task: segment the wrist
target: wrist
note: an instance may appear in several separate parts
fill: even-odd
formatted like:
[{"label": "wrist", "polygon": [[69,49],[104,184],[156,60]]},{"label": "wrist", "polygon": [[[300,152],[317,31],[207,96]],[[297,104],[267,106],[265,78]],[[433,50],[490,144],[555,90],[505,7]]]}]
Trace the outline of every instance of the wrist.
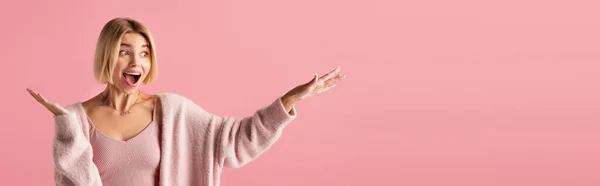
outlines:
[{"label": "wrist", "polygon": [[285,105],[287,103],[290,104],[294,104],[299,101],[298,100],[296,96],[291,94],[284,94],[286,95],[282,96],[282,101]]},{"label": "wrist", "polygon": [[281,100],[287,112],[290,112],[291,110],[298,101],[297,97],[295,95],[287,94],[283,96],[282,95]]}]

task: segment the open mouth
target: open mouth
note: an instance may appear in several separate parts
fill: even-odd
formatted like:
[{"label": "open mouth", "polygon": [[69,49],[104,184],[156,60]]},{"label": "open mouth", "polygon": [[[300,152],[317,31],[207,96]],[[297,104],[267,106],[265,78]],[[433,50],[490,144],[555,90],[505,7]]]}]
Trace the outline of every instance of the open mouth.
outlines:
[{"label": "open mouth", "polygon": [[141,74],[139,73],[123,73],[123,77],[128,85],[133,86],[135,86],[137,84],[141,77]]}]

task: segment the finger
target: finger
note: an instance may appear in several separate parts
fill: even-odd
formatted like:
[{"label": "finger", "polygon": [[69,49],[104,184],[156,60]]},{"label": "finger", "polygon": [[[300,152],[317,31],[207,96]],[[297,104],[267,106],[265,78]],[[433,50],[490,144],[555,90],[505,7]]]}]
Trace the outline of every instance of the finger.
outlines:
[{"label": "finger", "polygon": [[346,75],[339,74],[333,78],[329,79],[330,80],[325,81],[325,85],[328,86],[329,86],[336,83],[341,80],[344,79],[345,79]]},{"label": "finger", "polygon": [[45,98],[45,97],[38,93],[36,94],[39,96],[40,100],[42,100],[44,103],[49,101],[46,99]]},{"label": "finger", "polygon": [[317,92],[317,94],[320,94],[329,90],[337,86],[335,85],[337,84],[333,84],[333,85],[326,87]]},{"label": "finger", "polygon": [[312,85],[313,85],[317,83],[319,79],[318,74],[315,74],[312,80],[307,84]]},{"label": "finger", "polygon": [[33,91],[29,89],[27,89],[31,96],[35,99],[37,100],[35,101],[41,102],[40,98],[39,97],[36,92]]},{"label": "finger", "polygon": [[50,102],[46,99],[45,98],[45,97],[40,94],[36,92],[32,91],[34,95],[34,96],[38,102],[39,102],[45,105],[49,103]]},{"label": "finger", "polygon": [[340,67],[337,67],[337,68],[331,71],[323,76],[322,79],[327,80],[339,74],[340,70]]}]

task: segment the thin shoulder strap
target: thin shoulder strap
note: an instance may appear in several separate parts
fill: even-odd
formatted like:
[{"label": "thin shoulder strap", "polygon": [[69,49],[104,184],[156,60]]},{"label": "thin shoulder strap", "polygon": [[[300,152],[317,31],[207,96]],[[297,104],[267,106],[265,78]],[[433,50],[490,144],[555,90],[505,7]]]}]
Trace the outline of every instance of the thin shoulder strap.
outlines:
[{"label": "thin shoulder strap", "polygon": [[159,101],[158,97],[160,96],[156,95],[155,96],[154,101],[153,112],[152,117],[153,119],[151,120],[155,121],[156,119],[157,105],[158,99]]}]

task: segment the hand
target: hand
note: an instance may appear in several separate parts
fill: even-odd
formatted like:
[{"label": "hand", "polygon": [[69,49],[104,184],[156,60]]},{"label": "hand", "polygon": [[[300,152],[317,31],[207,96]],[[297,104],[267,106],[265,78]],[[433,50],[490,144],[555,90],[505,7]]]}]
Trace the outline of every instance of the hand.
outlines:
[{"label": "hand", "polygon": [[339,67],[326,74],[319,78],[317,73],[310,82],[300,85],[289,91],[284,97],[284,102],[291,102],[292,106],[294,103],[325,92],[335,87],[337,82],[347,77],[344,75],[340,74],[340,69]]},{"label": "hand", "polygon": [[48,100],[38,93],[33,91],[34,90],[27,89],[28,91],[32,96],[34,98],[40,103],[44,106],[51,112],[55,115],[60,115],[69,113],[69,111],[63,107],[56,103]]}]

